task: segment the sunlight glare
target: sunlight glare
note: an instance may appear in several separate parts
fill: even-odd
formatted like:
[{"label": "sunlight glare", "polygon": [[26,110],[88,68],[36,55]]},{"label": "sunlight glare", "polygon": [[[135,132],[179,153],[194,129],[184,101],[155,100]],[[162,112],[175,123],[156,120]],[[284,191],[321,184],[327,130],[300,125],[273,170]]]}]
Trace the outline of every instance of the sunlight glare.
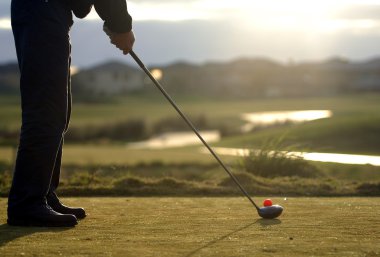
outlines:
[{"label": "sunlight glare", "polygon": [[71,65],[70,68],[70,73],[71,75],[75,75],[75,74],[79,73],[80,70],[79,69],[77,66]]},{"label": "sunlight glare", "polygon": [[157,80],[161,80],[163,76],[163,74],[162,70],[158,69],[155,69],[151,70],[151,73],[153,77]]},{"label": "sunlight glare", "polygon": [[[330,153],[306,152],[287,152],[281,152],[285,154],[290,158],[299,157],[309,161],[324,162],[336,163],[358,165],[367,165],[380,166],[380,156],[361,155],[343,154]],[[213,149],[220,155],[235,156],[248,156],[251,152],[256,153],[260,153],[260,150],[237,148],[229,148],[217,147]],[[206,154],[210,153],[206,150],[208,149],[203,148],[199,151]],[[272,155],[276,154],[276,151],[272,151],[268,153]]]},{"label": "sunlight glare", "polygon": [[332,117],[332,111],[328,110],[303,110],[301,111],[276,111],[264,112],[246,113],[242,114],[242,119],[249,122],[256,124],[266,124],[281,123],[289,121],[294,122],[299,122],[310,121],[319,119],[328,118]]},{"label": "sunlight glare", "polygon": [[[357,20],[339,19],[335,17],[340,11],[349,6],[355,5],[374,4],[380,4],[375,1],[343,0],[325,0],[315,1],[293,0],[271,0],[261,1],[255,0],[251,1],[243,0],[237,0],[233,1],[227,0],[199,0],[197,1],[190,1],[186,4],[156,5],[164,8],[161,10],[165,20],[179,20],[178,15],[182,20],[193,19],[223,19],[232,20],[239,22],[239,27],[247,27],[251,29],[272,30],[281,30],[308,31],[316,33],[321,32],[333,32],[344,29],[369,29],[378,27],[379,25],[376,21],[368,19],[362,20]],[[136,9],[142,8],[141,14],[145,13],[144,5],[136,6]],[[145,16],[154,17],[154,14],[149,12]],[[157,14],[157,7],[152,8]]]},{"label": "sunlight glare", "polygon": [[7,18],[1,18],[0,21],[0,29],[9,30],[12,28],[11,25],[11,20]]},{"label": "sunlight glare", "polygon": [[[288,31],[302,31],[308,33],[331,33],[336,31],[349,29],[354,30],[361,30],[378,29],[380,25],[378,21],[369,19],[352,19],[339,17],[340,13],[349,7],[353,8],[362,5],[380,5],[379,1],[363,0],[323,0],[315,1],[293,0],[268,0],[264,1],[252,0],[236,0],[232,1],[228,0],[199,0],[156,2],[152,1],[144,2],[132,0],[128,2],[128,8],[133,17],[134,21],[166,21],[175,22],[189,20],[222,20],[228,22],[233,22],[239,28],[251,30]],[[86,19],[89,20],[100,20],[94,9]]]}]

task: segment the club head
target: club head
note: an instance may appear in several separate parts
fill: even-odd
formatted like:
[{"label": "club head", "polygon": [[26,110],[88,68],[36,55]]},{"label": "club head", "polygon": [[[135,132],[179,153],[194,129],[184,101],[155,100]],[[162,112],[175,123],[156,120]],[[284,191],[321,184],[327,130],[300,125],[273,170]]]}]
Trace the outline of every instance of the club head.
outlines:
[{"label": "club head", "polygon": [[279,205],[273,205],[271,206],[263,207],[258,210],[258,212],[259,216],[265,219],[272,219],[276,218],[281,215],[283,211],[283,207]]}]

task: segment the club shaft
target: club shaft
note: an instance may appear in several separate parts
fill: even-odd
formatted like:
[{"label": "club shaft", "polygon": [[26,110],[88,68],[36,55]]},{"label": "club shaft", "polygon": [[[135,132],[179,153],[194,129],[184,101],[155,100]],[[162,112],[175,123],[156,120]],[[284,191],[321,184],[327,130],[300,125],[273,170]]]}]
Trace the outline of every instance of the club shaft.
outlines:
[{"label": "club shaft", "polygon": [[192,130],[197,136],[204,145],[233,180],[243,193],[258,211],[259,208],[252,199],[247,192],[243,187],[238,180],[224,163],[215,152],[204,139],[192,123],[187,117],[180,109],[174,101],[166,91],[154,77],[137,55],[131,50],[129,53],[135,61],[146,74],[152,81],[174,108]]}]

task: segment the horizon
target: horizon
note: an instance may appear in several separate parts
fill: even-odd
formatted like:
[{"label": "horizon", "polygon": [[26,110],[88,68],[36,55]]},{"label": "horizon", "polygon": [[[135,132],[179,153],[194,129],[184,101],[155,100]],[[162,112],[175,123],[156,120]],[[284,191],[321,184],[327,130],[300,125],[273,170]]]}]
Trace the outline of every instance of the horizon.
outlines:
[{"label": "horizon", "polygon": [[[350,64],[361,64],[377,60],[380,60],[380,54],[361,59],[350,59],[343,56],[332,55],[332,56],[321,59],[313,59],[297,60],[289,59],[288,61],[284,61],[277,59],[272,58],[265,56],[238,56],[230,59],[224,60],[205,60],[201,62],[196,62],[188,60],[173,60],[172,62],[164,63],[146,63],[147,66],[156,67],[165,67],[178,64],[187,64],[197,66],[201,66],[211,64],[227,64],[231,63],[245,60],[254,61],[262,60],[269,61],[285,66],[290,65],[300,65],[312,63],[318,64],[322,64],[330,61],[337,60],[347,61]],[[102,65],[114,63],[127,65],[135,67],[138,67],[137,64],[132,61],[128,60],[123,60],[116,58],[111,58],[109,59],[104,59],[99,62],[90,64],[89,66],[80,66],[72,65],[71,68],[77,70],[82,70],[91,69]],[[17,60],[7,60],[9,61],[0,62],[0,66],[11,65],[17,65]]]}]

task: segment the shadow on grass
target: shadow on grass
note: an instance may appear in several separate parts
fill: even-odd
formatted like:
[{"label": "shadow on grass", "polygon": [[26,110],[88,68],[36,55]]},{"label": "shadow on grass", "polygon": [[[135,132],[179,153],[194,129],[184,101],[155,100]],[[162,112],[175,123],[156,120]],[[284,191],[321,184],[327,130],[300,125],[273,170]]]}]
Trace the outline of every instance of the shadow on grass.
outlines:
[{"label": "shadow on grass", "polygon": [[7,224],[1,224],[0,227],[0,248],[4,246],[8,243],[14,240],[37,233],[58,233],[72,228],[57,228],[35,227],[24,227],[10,226]]},{"label": "shadow on grass", "polygon": [[282,223],[281,220],[275,219],[270,220],[268,219],[257,219],[255,222],[248,224],[233,231],[227,234],[213,240],[209,242],[205,245],[201,247],[200,247],[184,256],[186,257],[190,257],[193,256],[198,253],[202,250],[206,248],[210,247],[215,244],[229,237],[234,234],[242,231],[254,225],[255,224],[259,224],[264,227],[276,225],[278,225]]},{"label": "shadow on grass", "polygon": [[278,225],[282,223],[281,220],[277,219],[259,219],[254,223],[258,223],[263,227],[265,227],[269,226]]}]

